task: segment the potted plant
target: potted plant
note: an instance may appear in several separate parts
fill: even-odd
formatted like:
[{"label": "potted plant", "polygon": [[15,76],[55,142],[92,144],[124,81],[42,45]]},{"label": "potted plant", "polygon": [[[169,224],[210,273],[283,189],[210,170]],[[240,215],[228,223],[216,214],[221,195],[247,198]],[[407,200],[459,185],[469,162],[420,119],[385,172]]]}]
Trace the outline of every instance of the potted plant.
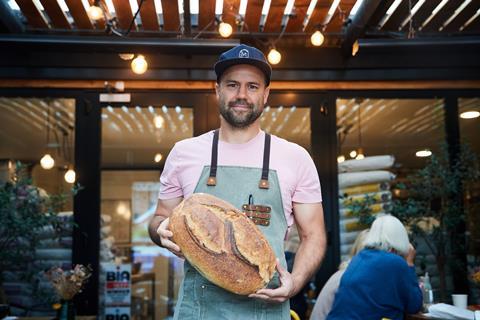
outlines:
[{"label": "potted plant", "polygon": [[434,256],[439,275],[439,289],[442,300],[445,301],[447,284],[446,280],[447,272],[446,267],[450,266],[452,273],[467,279],[467,266],[460,260],[450,258],[453,252],[466,252],[465,243],[466,243],[465,234],[458,234],[459,227],[466,222],[467,210],[463,203],[463,194],[470,184],[475,182],[480,176],[478,160],[475,155],[467,145],[461,145],[458,157],[451,163],[445,146],[439,154],[432,154],[425,167],[409,177],[405,184],[397,184],[395,188],[404,189],[409,197],[394,201],[392,213],[408,226],[414,238],[423,239],[428,248]]},{"label": "potted plant", "polygon": [[6,271],[15,272],[24,282],[31,283],[35,295],[38,286],[39,278],[44,275],[35,263],[35,256],[39,235],[45,228],[50,227],[57,231],[62,229],[64,220],[56,214],[62,207],[66,200],[66,194],[48,196],[45,191],[34,186],[26,174],[26,166],[18,163],[12,180],[0,184],[0,303],[7,303],[3,288],[4,278]]}]

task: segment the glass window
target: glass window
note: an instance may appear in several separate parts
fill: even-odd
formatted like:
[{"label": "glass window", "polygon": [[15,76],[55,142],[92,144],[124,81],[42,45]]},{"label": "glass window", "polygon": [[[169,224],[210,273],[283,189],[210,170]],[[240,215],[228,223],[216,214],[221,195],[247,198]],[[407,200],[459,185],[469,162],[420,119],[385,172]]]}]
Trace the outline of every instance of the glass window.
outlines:
[{"label": "glass window", "polygon": [[[18,225],[12,225],[4,219],[18,219],[21,214],[22,227],[28,227],[29,236],[36,236],[29,250],[22,246],[29,241],[20,235],[7,245],[7,250],[2,249],[0,260],[7,263],[1,263],[0,272],[5,271],[2,286],[11,305],[11,315],[50,315],[55,314],[51,306],[55,298],[53,288],[48,284],[43,271],[53,267],[70,268],[72,259],[72,195],[70,191],[74,183],[75,100],[67,98],[20,98],[0,97],[0,186],[3,195],[7,195],[6,182],[13,184],[17,190],[10,199],[19,204],[15,209],[2,211],[0,215],[0,241],[5,241],[6,227],[15,234]],[[60,194],[66,195],[65,203],[59,203],[58,211],[62,217],[61,229],[55,230],[51,226],[39,227],[39,218],[35,224],[28,218],[42,213],[41,221],[45,218],[44,212],[48,206],[36,206],[50,196]],[[20,176],[29,180],[13,179],[18,163],[22,163],[23,169]],[[0,209],[11,208],[4,197]]]},{"label": "glass window", "polygon": [[[173,308],[176,302],[180,282],[183,276],[183,261],[166,250],[155,245],[148,235],[147,226],[155,211],[158,197],[161,169],[169,152],[176,142],[193,136],[193,111],[192,107],[174,106],[126,106],[116,107],[108,106],[102,109],[102,151],[101,202],[101,246],[100,259],[103,264],[102,271],[114,263],[119,263],[131,271],[131,295],[126,303],[125,310],[134,319],[164,319],[173,315]],[[100,272],[100,315],[105,311],[110,312],[109,303],[110,299],[106,291],[105,275]]]},{"label": "glass window", "polygon": [[[480,183],[477,178],[476,180],[463,184],[464,192],[464,203],[467,220],[467,243],[469,280],[471,285],[472,301],[480,301],[480,229],[478,226],[480,223]],[[467,146],[479,162],[480,156],[480,98],[462,98],[458,99],[459,116],[460,126],[460,135],[463,146]]]}]

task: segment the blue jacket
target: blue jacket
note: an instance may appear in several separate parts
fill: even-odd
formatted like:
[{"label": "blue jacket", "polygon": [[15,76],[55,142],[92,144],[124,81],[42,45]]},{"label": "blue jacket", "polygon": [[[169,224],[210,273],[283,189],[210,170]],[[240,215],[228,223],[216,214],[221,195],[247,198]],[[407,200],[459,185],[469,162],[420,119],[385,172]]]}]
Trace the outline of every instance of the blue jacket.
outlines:
[{"label": "blue jacket", "polygon": [[404,320],[404,313],[412,314],[420,311],[422,304],[422,293],[419,287],[414,267],[409,267],[404,259],[398,255],[380,250],[364,249],[353,258],[343,276],[333,304],[332,309],[326,320],[346,319],[373,320],[379,320],[384,318]]}]

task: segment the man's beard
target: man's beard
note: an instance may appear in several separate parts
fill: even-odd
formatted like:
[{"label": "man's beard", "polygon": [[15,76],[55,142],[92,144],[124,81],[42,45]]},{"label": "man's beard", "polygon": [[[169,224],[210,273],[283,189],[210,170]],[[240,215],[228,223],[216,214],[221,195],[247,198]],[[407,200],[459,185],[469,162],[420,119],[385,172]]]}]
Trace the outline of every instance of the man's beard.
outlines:
[{"label": "man's beard", "polygon": [[[262,113],[262,111],[252,103],[250,104],[243,100],[238,100],[230,102],[227,105],[222,99],[220,107],[220,113],[223,117],[232,127],[237,128],[245,128],[249,126],[253,123],[259,118]],[[239,113],[241,112],[235,112],[233,107],[237,104],[247,105],[250,110]]]}]

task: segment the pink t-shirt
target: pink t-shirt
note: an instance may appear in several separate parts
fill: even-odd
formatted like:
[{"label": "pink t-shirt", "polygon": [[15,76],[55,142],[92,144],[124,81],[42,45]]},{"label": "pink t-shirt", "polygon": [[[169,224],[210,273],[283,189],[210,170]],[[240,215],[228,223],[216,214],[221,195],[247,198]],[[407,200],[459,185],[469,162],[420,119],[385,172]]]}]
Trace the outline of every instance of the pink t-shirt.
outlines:
[{"label": "pink t-shirt", "polygon": [[[299,145],[272,135],[271,144],[270,169],[276,170],[280,185],[281,193],[286,219],[289,226],[293,223],[292,202],[303,203],[318,203],[322,201],[319,177],[313,161],[307,151]],[[167,158],[160,180],[161,186],[158,198],[164,200],[179,197],[187,197],[193,193],[205,165],[210,166],[213,130],[197,137],[186,139],[176,143]],[[263,161],[263,153],[265,133],[261,131],[253,139],[243,144],[233,144],[219,141],[218,154],[218,166],[237,166],[261,168]]]}]

